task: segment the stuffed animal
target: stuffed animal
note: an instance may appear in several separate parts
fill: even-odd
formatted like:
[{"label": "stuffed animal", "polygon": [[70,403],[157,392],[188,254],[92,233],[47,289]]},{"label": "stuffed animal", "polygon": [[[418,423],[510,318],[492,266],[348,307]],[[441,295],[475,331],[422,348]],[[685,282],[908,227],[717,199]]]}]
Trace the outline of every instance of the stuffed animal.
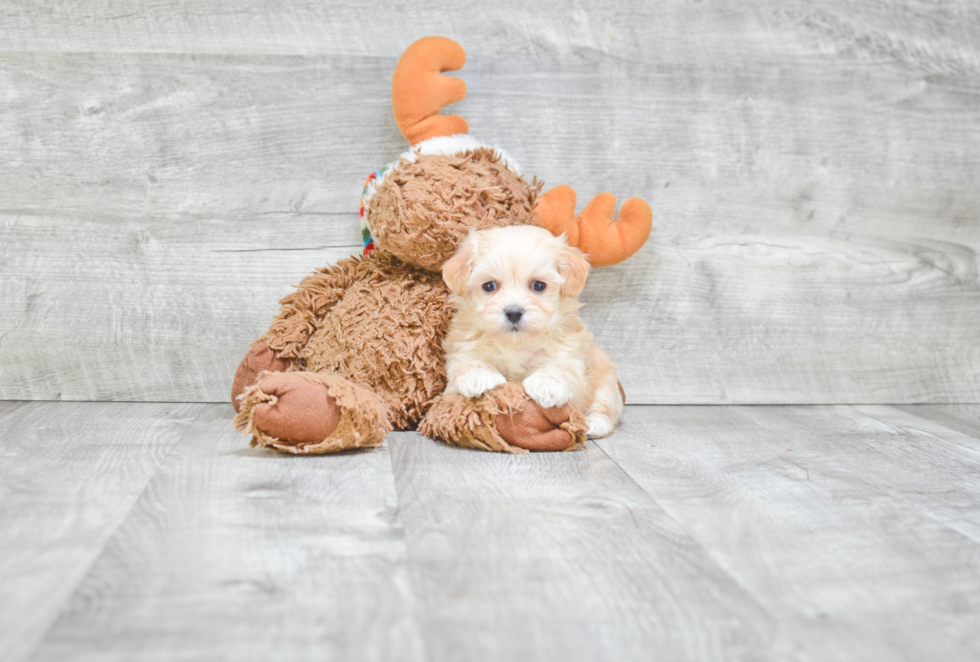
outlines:
[{"label": "stuffed animal", "polygon": [[469,136],[464,118],[439,114],[440,108],[465,98],[465,82],[441,74],[462,68],[466,54],[456,41],[431,36],[413,43],[403,54],[393,74],[392,97],[395,122],[412,147],[395,162],[368,177],[361,206],[364,255],[348,258],[309,276],[281,302],[281,310],[268,331],[255,341],[237,369],[232,390],[236,427],[252,435],[252,444],[292,453],[321,453],[381,445],[388,431],[412,429],[453,444],[492,451],[567,450],[584,444],[586,427],[583,414],[569,405],[544,409],[525,396],[521,383],[509,382],[475,399],[442,394],[446,381],[443,344],[452,312],[440,271],[470,230],[533,222],[561,234],[587,254],[593,267],[616,263],[636,252],[650,234],[651,208],[637,197],[626,200],[614,222],[615,197],[600,193],[575,217],[576,193],[565,185],[543,194],[536,178],[528,182],[512,157]]}]

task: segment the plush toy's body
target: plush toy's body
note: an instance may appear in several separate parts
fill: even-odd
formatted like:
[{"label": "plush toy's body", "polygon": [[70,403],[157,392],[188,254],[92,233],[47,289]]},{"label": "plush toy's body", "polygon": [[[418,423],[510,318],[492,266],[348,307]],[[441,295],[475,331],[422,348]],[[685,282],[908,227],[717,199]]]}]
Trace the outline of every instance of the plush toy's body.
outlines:
[{"label": "plush toy's body", "polygon": [[[250,390],[244,401],[245,409],[270,402],[252,422],[255,439],[264,445],[292,452],[321,452],[381,444],[388,429],[410,427],[420,419],[428,402],[441,392],[445,383],[440,343],[451,313],[443,284],[437,275],[407,265],[385,252],[375,251],[370,256],[349,258],[304,280],[297,291],[283,300],[283,311],[267,334],[257,341],[246,360],[265,370],[264,360],[274,358],[285,363],[271,369],[298,370],[264,380],[262,389]],[[348,420],[341,430],[329,429],[338,418],[328,399],[357,400],[358,407],[346,411]],[[291,406],[289,400],[310,390],[314,395],[312,401]],[[303,410],[287,412],[272,421],[269,415],[286,408]]]},{"label": "plush toy's body", "polygon": [[437,115],[438,109],[465,96],[463,81],[439,74],[462,66],[463,50],[453,41],[434,37],[421,40],[407,50],[394,74],[393,93],[396,121],[415,149],[369,179],[361,209],[366,231],[367,256],[348,258],[305,279],[294,293],[283,299],[281,311],[267,333],[255,342],[238,369],[232,391],[239,428],[252,433],[254,443],[293,453],[320,453],[382,444],[387,430],[419,428],[422,433],[461,445],[496,451],[565,450],[584,442],[585,424],[582,413],[569,406],[544,409],[526,397],[520,383],[509,383],[477,399],[441,395],[446,383],[443,342],[453,310],[439,271],[470,230],[534,222],[561,233],[606,264],[635,253],[650,231],[649,207],[639,199],[628,200],[613,224],[614,197],[597,196],[576,220],[574,191],[561,186],[540,197],[540,183],[526,181],[511,158],[470,138],[461,117]]}]

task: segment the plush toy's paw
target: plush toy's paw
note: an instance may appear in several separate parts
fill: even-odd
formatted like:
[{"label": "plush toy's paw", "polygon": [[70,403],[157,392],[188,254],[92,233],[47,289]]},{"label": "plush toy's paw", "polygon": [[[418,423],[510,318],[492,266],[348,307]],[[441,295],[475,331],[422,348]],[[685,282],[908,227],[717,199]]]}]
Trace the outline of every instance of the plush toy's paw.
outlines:
[{"label": "plush toy's paw", "polygon": [[521,384],[517,382],[509,382],[477,399],[467,398],[461,394],[442,395],[435,400],[419,426],[419,433],[460,446],[500,452],[523,453],[530,451],[557,451],[570,450],[585,444],[586,423],[581,413],[570,405],[559,407],[544,408],[528,398]]},{"label": "plush toy's paw", "polygon": [[385,434],[391,427],[388,407],[381,397],[338,376],[304,372],[288,373],[264,373],[261,380],[246,391],[242,400],[242,410],[235,419],[236,428],[253,434],[252,445],[261,445],[292,453],[325,453],[353,448],[379,446],[384,440]]},{"label": "plush toy's paw", "polygon": [[496,423],[497,431],[506,442],[515,447],[531,451],[561,451],[573,448],[578,444],[584,445],[585,424],[579,420],[575,426],[572,421],[573,411],[580,419],[581,415],[568,404],[558,407],[543,407],[532,400],[526,400],[515,412],[497,415]]},{"label": "plush toy's paw", "polygon": [[562,406],[569,402],[572,396],[571,390],[566,382],[540,369],[527,377],[523,381],[524,390],[533,401],[545,408]]},{"label": "plush toy's paw", "polygon": [[255,406],[254,413],[254,424],[269,436],[302,444],[317,442],[329,436],[336,428],[341,416],[341,409],[330,395],[325,385],[309,381],[294,373],[276,373],[259,383],[259,389],[272,398]]},{"label": "plush toy's paw", "polygon": [[240,397],[243,392],[257,382],[260,374],[265,371],[276,372],[283,372],[289,369],[291,361],[281,358],[265,342],[258,342],[252,346],[239,365],[234,378],[231,397],[233,406],[236,412],[240,412],[242,407]]},{"label": "plush toy's paw", "polygon": [[485,369],[473,369],[468,372],[459,379],[457,383],[457,389],[463,395],[469,398],[476,398],[481,396],[486,392],[507,382],[507,380],[498,372]]},{"label": "plush toy's paw", "polygon": [[612,433],[615,427],[609,416],[602,414],[590,414],[586,416],[586,422],[588,426],[587,436],[591,439],[605,437]]}]

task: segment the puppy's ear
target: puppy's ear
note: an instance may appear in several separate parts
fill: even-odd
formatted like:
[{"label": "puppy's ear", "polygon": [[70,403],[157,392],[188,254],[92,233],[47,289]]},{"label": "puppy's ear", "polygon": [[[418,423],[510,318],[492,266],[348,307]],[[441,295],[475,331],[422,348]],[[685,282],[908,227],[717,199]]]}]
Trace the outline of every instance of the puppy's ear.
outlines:
[{"label": "puppy's ear", "polygon": [[563,279],[561,290],[563,297],[575,297],[582,291],[590,269],[590,265],[583,253],[578,248],[571,246],[566,246],[561,253],[558,270]]},{"label": "puppy's ear", "polygon": [[467,238],[463,240],[454,256],[445,263],[442,269],[443,279],[450,291],[461,296],[466,296],[467,286],[475,259],[477,246],[477,239],[475,231],[471,231]]}]

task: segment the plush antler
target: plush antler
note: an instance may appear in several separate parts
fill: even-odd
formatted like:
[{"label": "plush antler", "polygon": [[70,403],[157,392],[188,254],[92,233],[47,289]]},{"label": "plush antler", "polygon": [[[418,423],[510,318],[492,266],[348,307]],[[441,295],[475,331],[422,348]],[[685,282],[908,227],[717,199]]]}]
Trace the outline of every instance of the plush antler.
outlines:
[{"label": "plush antler", "polygon": [[577,218],[575,214],[576,194],[571,187],[563,185],[554,188],[537,198],[534,221],[556,235],[565,234],[570,244],[587,254],[590,264],[595,267],[606,266],[623,261],[638,251],[650,234],[652,226],[652,213],[648,204],[640,198],[629,198],[622,205],[618,217],[614,218],[616,199],[611,193],[602,193],[593,197]]},{"label": "plush antler", "polygon": [[466,83],[460,79],[441,75],[442,72],[460,69],[465,63],[465,52],[458,43],[448,38],[432,36],[423,38],[415,42],[406,49],[396,66],[392,82],[392,103],[396,123],[403,136],[413,145],[433,137],[468,133],[468,123],[458,115],[439,115],[439,110],[445,106],[462,100],[466,94]]}]

